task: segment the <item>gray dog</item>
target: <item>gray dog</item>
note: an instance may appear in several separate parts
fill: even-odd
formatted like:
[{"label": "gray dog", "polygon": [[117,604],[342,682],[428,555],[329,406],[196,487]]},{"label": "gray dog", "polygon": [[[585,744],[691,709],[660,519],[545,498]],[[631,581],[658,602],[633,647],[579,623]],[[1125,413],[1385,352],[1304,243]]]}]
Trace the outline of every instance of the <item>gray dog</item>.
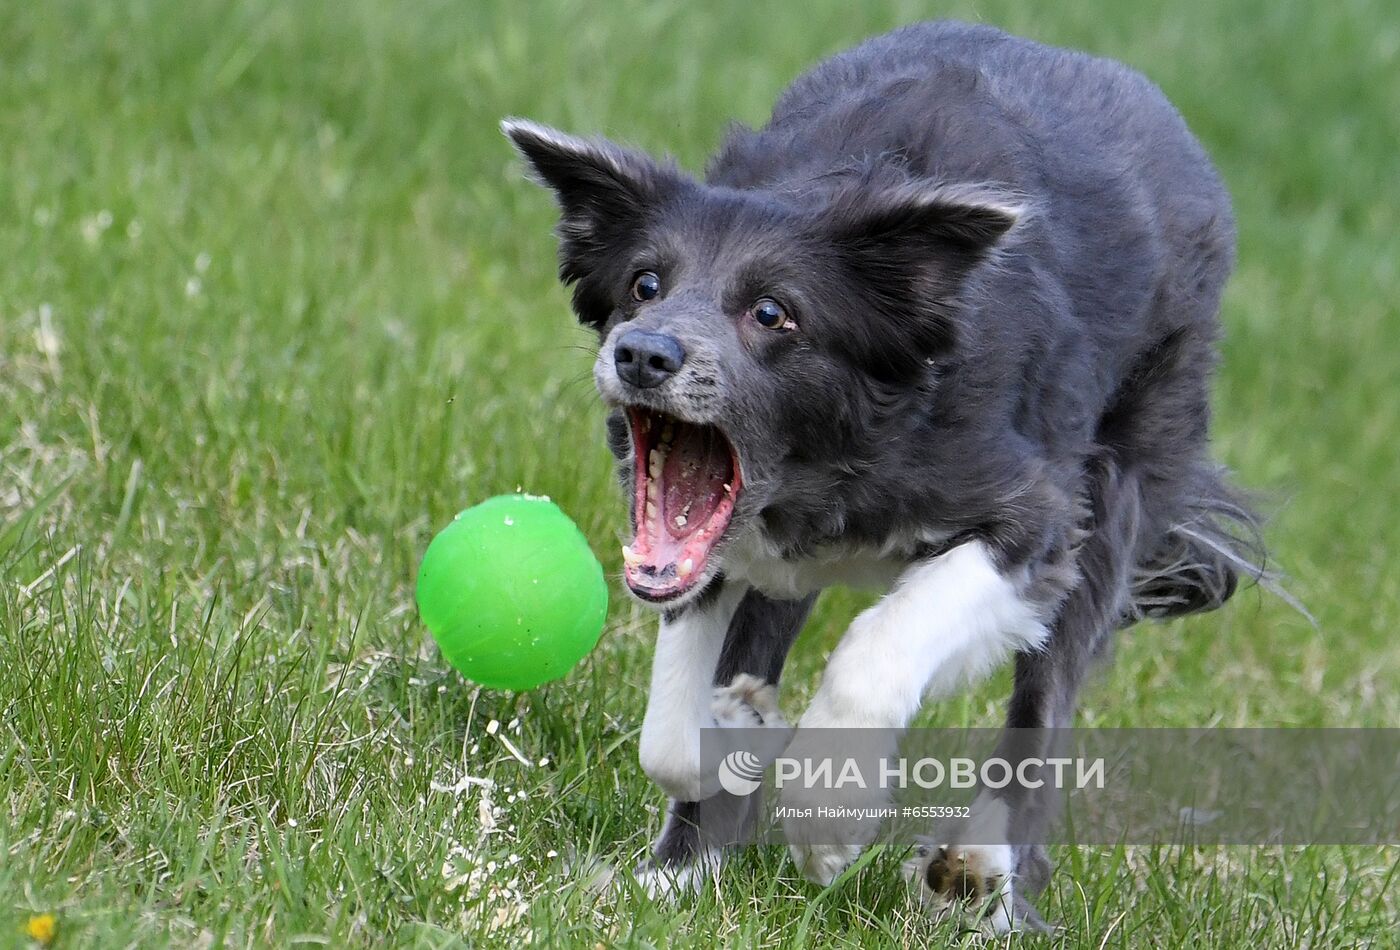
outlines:
[{"label": "gray dog", "polygon": [[[1208,457],[1209,386],[1221,293],[1232,265],[1234,236],[1229,197],[1203,150],[1158,88],[1121,64],[1025,41],[988,27],[942,22],[905,27],[824,62],[788,88],[762,130],[735,129],[700,180],[631,150],[511,119],[503,129],[561,205],[560,260],[578,318],[600,335],[595,375],[630,505],[634,539],[622,550],[631,593],[663,610],[639,752],[644,771],[672,797],[668,820],[642,876],[656,882],[694,881],[716,868],[742,808],[700,764],[700,730],[717,725],[780,725],[775,689],[788,651],[820,589],[833,584],[874,585],[887,593],[845,632],[798,727],[904,729],[922,705],[1013,657],[1016,669],[1006,725],[1016,731],[1069,725],[1085,675],[1117,630],[1142,619],[1214,609],[1260,569],[1254,520]],[[997,929],[1042,925],[1024,894],[1043,886],[1050,870],[1029,804],[1012,794],[983,792],[980,810],[1004,824],[1007,843],[923,848],[915,870],[926,897],[939,908],[964,900]],[[793,859],[809,879],[830,883],[866,842],[821,843],[800,818],[784,824]]]}]

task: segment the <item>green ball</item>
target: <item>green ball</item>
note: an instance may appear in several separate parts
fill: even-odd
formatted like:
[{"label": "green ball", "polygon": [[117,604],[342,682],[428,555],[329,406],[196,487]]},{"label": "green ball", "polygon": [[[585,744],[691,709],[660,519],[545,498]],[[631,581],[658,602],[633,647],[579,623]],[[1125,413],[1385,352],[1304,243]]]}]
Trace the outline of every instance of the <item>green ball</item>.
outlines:
[{"label": "green ball", "polygon": [[433,539],[423,557],[417,581],[417,599],[420,615],[448,661],[468,679],[492,688],[526,690],[563,676],[598,643],[606,615],[608,596],[603,570],[577,526],[548,498],[519,494],[497,496],[463,511]]}]

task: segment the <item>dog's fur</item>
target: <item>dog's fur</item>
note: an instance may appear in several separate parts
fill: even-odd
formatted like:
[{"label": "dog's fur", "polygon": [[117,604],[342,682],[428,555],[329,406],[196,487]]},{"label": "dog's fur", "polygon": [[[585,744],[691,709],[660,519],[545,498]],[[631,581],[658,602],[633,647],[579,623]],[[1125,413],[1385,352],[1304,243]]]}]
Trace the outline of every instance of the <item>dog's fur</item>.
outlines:
[{"label": "dog's fur", "polygon": [[[1234,231],[1228,195],[1203,151],[1159,89],[1121,64],[1012,37],[990,27],[941,22],[901,28],[824,62],[787,89],[762,130],[734,129],[699,182],[674,167],[602,140],[584,140],[514,119],[503,128],[562,207],[560,265],[578,316],[602,341],[595,371],[624,485],[634,488],[633,431],[622,408],[639,406],[723,431],[742,469],[743,490],[702,577],[665,605],[641,747],[643,767],[674,798],[652,871],[713,868],[743,809],[697,768],[699,729],[716,723],[716,708],[755,707],[755,685],[776,685],[787,650],[821,587],[848,582],[882,584],[890,593],[850,626],[801,725],[905,727],[922,701],[1015,656],[1008,727],[1067,726],[1084,676],[1115,630],[1139,620],[1219,607],[1259,562],[1254,521],[1207,455],[1208,394],[1221,292],[1233,262]],[[996,891],[990,920],[999,927],[1039,923],[1021,892],[1042,885],[1049,865],[1032,844],[928,850],[917,874],[935,902]],[[630,386],[613,360],[620,335],[636,328],[666,335],[684,347],[685,365],[661,386]],[[809,843],[799,821],[786,828],[795,859],[809,877],[828,882],[861,848]],[[759,326],[747,309],[763,295],[779,300],[797,327],[776,331]],[[628,292],[639,271],[658,274],[662,294],[640,303]],[[1002,821],[1022,831],[1039,820],[1008,798]]]}]

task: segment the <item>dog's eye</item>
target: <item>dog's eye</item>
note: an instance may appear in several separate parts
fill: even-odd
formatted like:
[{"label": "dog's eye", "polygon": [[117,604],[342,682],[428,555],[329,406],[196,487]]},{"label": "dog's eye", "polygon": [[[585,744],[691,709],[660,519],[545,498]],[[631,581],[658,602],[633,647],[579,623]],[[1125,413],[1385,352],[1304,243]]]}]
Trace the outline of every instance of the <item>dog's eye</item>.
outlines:
[{"label": "dog's eye", "polygon": [[750,311],[755,321],[767,329],[782,330],[794,329],[796,325],[791,319],[784,308],[772,298],[764,297],[755,302]]},{"label": "dog's eye", "polygon": [[644,302],[654,299],[660,292],[661,287],[659,279],[655,273],[648,271],[643,271],[635,277],[631,289],[631,294],[635,300]]}]

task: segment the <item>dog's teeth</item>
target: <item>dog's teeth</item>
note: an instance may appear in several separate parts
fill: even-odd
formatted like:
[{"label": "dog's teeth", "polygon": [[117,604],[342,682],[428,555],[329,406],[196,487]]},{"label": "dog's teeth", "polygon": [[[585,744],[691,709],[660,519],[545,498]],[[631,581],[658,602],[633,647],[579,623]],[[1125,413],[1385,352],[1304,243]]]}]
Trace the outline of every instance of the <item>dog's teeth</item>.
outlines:
[{"label": "dog's teeth", "polygon": [[727,493],[732,493],[733,489],[731,483],[723,483],[723,490]]},{"label": "dog's teeth", "polygon": [[659,511],[657,504],[649,497],[645,508],[646,517],[650,520],[654,520],[658,517]]},{"label": "dog's teeth", "polygon": [[677,575],[681,578],[687,577],[694,571],[694,564],[693,559],[687,558],[677,566]]},{"label": "dog's teeth", "polygon": [[636,566],[642,563],[644,559],[642,555],[633,550],[630,545],[622,545],[622,553],[625,564],[632,566]]},{"label": "dog's teeth", "polygon": [[649,458],[648,473],[651,479],[657,479],[660,477],[663,461],[662,453],[657,449],[653,448],[649,454]]},{"label": "dog's teeth", "polygon": [[673,519],[677,528],[684,528],[688,520],[685,514],[679,514]]}]

